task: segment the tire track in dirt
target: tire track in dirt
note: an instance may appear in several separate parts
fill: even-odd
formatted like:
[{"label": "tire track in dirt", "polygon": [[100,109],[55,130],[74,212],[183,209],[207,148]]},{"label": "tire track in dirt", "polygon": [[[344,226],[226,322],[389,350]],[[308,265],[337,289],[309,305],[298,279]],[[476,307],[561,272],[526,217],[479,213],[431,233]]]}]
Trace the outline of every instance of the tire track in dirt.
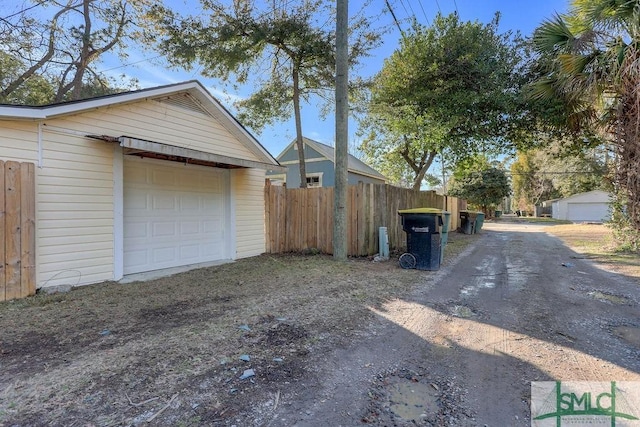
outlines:
[{"label": "tire track in dirt", "polygon": [[[364,415],[368,423],[378,425],[428,425],[461,426],[492,425],[529,426],[530,381],[571,380],[640,380],[640,361],[632,356],[637,349],[622,341],[604,327],[614,322],[639,323],[637,304],[625,306],[601,302],[576,289],[607,289],[607,278],[590,264],[582,263],[573,270],[561,265],[564,259],[570,259],[571,252],[544,232],[544,227],[490,227],[488,231],[453,263],[427,278],[412,294],[371,309],[378,317],[375,335],[333,354],[327,378],[311,396],[312,405],[297,405],[274,425],[322,426],[358,425]],[[389,408],[393,394],[388,387],[397,387],[397,371],[410,372],[412,381],[429,381],[440,389],[439,413],[425,413],[423,419],[400,420]],[[425,408],[432,408],[432,396],[424,395]],[[625,291],[637,297],[638,287],[626,287]]]}]

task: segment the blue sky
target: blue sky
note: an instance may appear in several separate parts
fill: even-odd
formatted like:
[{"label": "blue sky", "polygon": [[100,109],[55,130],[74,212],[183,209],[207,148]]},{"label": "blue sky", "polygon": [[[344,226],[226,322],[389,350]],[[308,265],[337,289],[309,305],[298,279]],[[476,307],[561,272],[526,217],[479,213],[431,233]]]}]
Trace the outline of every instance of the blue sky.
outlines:
[{"label": "blue sky", "polygon": [[[457,10],[462,20],[477,20],[485,23],[492,20],[496,11],[501,12],[500,31],[518,30],[524,35],[530,35],[537,26],[545,19],[566,11],[569,4],[567,0],[388,0],[401,23],[403,29],[409,29],[408,17],[415,16],[422,24],[428,24],[439,11],[445,15]],[[103,68],[114,74],[126,74],[138,78],[141,86],[145,88],[196,79],[200,81],[228,108],[233,112],[232,102],[236,99],[248,96],[251,91],[250,85],[243,87],[237,92],[227,91],[217,80],[201,76],[197,69],[192,71],[172,70],[162,66],[159,59],[149,60],[157,55],[152,52],[131,50],[129,60],[130,65],[125,66],[112,60],[105,61]],[[391,27],[392,31],[385,35],[383,44],[368,58],[358,73],[364,76],[372,76],[381,69],[384,60],[397,48],[400,33],[392,24],[392,17],[386,13],[375,25]],[[305,136],[333,146],[334,138],[333,114],[322,120],[315,105],[303,105],[303,129]],[[296,137],[293,120],[264,129],[261,133],[253,132],[260,142],[275,156]],[[176,7],[182,14],[197,13],[200,9],[199,2],[195,0],[172,0]],[[386,8],[384,0],[373,0],[367,11],[371,15],[375,15]],[[350,146],[357,146],[358,142],[355,137],[356,123],[352,121],[349,128],[351,136]],[[349,8],[351,13],[361,8],[364,0],[350,0]]]}]

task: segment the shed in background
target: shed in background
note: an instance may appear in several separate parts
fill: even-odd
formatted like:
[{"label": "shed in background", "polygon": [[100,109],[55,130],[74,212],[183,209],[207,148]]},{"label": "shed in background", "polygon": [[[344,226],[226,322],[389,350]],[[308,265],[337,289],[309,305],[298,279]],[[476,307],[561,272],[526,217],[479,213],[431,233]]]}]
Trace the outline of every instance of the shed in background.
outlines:
[{"label": "shed in background", "polygon": [[601,190],[592,190],[594,191],[576,194],[569,197],[552,201],[552,219],[568,220],[574,222],[593,222],[600,223],[610,220],[610,208],[611,196],[608,192]]}]

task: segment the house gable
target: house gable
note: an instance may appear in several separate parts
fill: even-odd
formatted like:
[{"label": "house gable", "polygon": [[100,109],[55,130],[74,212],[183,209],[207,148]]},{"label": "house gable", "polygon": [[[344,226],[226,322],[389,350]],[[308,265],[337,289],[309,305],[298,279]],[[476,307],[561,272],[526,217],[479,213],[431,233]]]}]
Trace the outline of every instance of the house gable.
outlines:
[{"label": "house gable", "polygon": [[[284,165],[296,163],[297,164],[299,160],[297,146],[294,139],[292,143],[287,146],[277,158],[278,162]],[[328,158],[321,153],[310,146],[305,142],[304,146],[305,148],[305,162],[315,161],[319,161],[326,160],[332,162],[332,159]]]},{"label": "house gable", "polygon": [[[308,138],[304,138],[305,152],[305,167],[307,176],[313,176],[322,175],[322,186],[331,186],[335,185],[334,148],[312,140]],[[383,175],[361,161],[349,153],[348,160],[348,184],[353,185],[359,182],[372,183],[385,183],[386,179]],[[289,186],[297,187],[300,183],[298,164],[299,164],[298,155],[296,148],[295,139],[281,153],[276,159],[284,166],[287,166],[286,181]]]},{"label": "house gable", "polygon": [[144,100],[133,104],[115,105],[77,114],[49,119],[43,121],[44,129],[61,132],[65,131],[108,139],[117,140],[123,136],[203,152],[256,161],[262,160],[244,144],[239,144],[236,138],[215,119],[200,112],[189,111],[177,106],[154,100]]},{"label": "house gable", "polygon": [[[92,135],[101,135],[112,139],[125,136],[220,154],[245,158],[278,168],[277,162],[247,130],[196,80],[162,87],[118,94],[74,102],[37,107],[15,106],[0,106],[0,120],[34,120],[53,126],[52,121],[72,124],[70,129],[76,132],[90,132],[90,129],[76,128],[88,122],[98,128],[102,125],[104,133],[93,132]],[[185,132],[189,134],[187,139]]]}]

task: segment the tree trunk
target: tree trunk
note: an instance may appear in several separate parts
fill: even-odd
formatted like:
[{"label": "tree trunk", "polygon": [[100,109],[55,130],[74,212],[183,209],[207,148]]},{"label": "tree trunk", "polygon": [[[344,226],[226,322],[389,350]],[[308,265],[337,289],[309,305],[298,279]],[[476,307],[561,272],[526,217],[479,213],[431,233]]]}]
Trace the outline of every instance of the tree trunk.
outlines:
[{"label": "tree trunk", "polygon": [[349,112],[348,93],[348,0],[337,0],[336,17],[336,66],[335,89],[335,104],[336,108],[335,117],[335,134],[336,138],[335,155],[334,219],[333,230],[333,258],[338,261],[346,261],[348,254],[347,221],[348,179],[348,116]]},{"label": "tree trunk", "polygon": [[296,134],[296,144],[298,151],[299,168],[300,178],[300,188],[307,188],[305,156],[304,153],[304,144],[302,130],[300,104],[299,71],[298,64],[294,61],[293,71],[292,75],[293,79],[293,99]]},{"label": "tree trunk", "polygon": [[433,151],[428,154],[428,158],[424,162],[419,169],[414,180],[413,185],[413,191],[419,191],[421,187],[422,182],[426,173],[433,162],[438,152]]}]

